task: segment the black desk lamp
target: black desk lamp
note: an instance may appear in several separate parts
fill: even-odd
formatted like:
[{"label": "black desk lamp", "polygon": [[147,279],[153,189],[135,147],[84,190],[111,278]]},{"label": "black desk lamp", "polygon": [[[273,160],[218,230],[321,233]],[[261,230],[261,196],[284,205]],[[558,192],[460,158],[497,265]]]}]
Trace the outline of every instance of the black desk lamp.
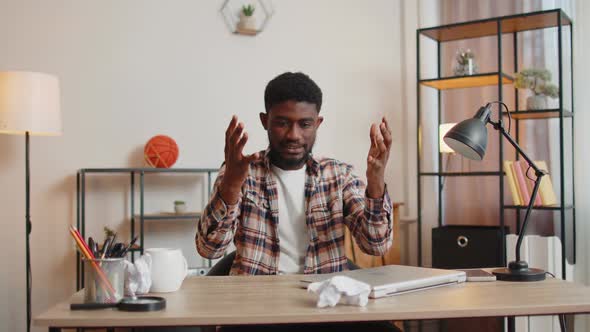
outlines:
[{"label": "black desk lamp", "polygon": [[539,281],[545,279],[545,271],[541,269],[529,268],[527,262],[520,259],[520,249],[530,215],[539,187],[542,177],[547,173],[538,168],[534,163],[514,140],[505,129],[502,124],[501,115],[499,115],[499,119],[496,123],[491,120],[491,108],[492,104],[496,103],[505,107],[508,113],[508,117],[510,122],[510,112],[505,104],[501,102],[491,102],[480,108],[473,118],[462,121],[455,126],[444,136],[444,140],[453,150],[467,158],[474,160],[482,160],[485,154],[487,143],[487,130],[486,125],[489,123],[504,136],[535,172],[536,178],[533,190],[519,234],[516,246],[516,260],[509,263],[507,268],[497,269],[492,271],[498,280],[511,281]]}]

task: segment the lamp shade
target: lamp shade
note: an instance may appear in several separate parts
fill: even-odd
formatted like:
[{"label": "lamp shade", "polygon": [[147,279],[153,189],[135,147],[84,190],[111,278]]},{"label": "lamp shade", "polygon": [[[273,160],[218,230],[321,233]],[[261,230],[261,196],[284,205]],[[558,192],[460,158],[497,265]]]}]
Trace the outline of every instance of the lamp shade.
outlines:
[{"label": "lamp shade", "polygon": [[439,147],[440,153],[455,153],[455,151],[449,146],[448,146],[444,140],[444,137],[448,131],[456,125],[456,123],[443,123],[439,125]]},{"label": "lamp shade", "polygon": [[487,134],[486,123],[479,118],[475,117],[461,122],[448,131],[444,138],[445,143],[449,146],[456,152],[469,159],[476,160],[483,160],[487,146]]},{"label": "lamp shade", "polygon": [[9,134],[23,134],[28,131],[31,135],[61,135],[62,131],[60,104],[60,91],[57,77],[47,74],[35,72],[13,71],[2,71],[0,75],[0,133]]}]

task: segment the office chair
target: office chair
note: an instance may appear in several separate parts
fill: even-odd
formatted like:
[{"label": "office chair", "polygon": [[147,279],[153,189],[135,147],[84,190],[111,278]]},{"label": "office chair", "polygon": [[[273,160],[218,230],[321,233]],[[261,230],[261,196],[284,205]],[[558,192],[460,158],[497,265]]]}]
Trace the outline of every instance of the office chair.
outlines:
[{"label": "office chair", "polygon": [[[211,268],[207,274],[207,276],[225,276],[229,275],[236,253],[235,250],[224,257],[220,260]],[[349,270],[355,270],[360,268],[356,264],[349,259],[347,259],[347,266]]]}]

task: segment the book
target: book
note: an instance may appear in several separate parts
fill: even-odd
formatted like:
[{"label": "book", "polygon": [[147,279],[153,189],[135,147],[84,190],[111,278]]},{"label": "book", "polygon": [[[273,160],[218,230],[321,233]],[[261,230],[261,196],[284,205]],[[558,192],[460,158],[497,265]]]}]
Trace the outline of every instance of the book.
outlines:
[{"label": "book", "polygon": [[[536,176],[534,172],[526,160],[519,160],[518,162],[524,176],[524,179],[530,196],[532,196],[535,183],[536,179]],[[540,192],[538,192],[535,198],[534,206],[542,206],[542,204]],[[528,200],[522,205],[528,205]]]},{"label": "book", "polygon": [[521,168],[518,161],[516,161],[511,164],[515,176],[516,182],[517,187],[520,194],[520,199],[523,205],[527,206],[530,200],[530,194],[527,187],[525,177]]},{"label": "book", "polygon": [[512,196],[514,206],[515,205],[522,205],[522,203],[520,199],[520,194],[519,194],[514,175],[511,165],[511,161],[506,160],[503,162],[503,166],[506,177],[510,191]]},{"label": "book", "polygon": [[[542,177],[540,184],[539,191],[541,198],[543,206],[554,206],[558,204],[557,198],[555,194],[553,186],[550,175],[548,173]],[[535,161],[536,165],[540,169],[549,173],[546,161]]]}]

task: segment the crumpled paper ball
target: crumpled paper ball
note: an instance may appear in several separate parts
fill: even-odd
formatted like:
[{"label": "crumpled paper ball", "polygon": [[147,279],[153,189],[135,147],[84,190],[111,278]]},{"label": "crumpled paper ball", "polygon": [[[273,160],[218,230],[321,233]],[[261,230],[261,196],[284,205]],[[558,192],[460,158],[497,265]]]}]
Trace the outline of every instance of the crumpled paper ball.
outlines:
[{"label": "crumpled paper ball", "polygon": [[307,286],[307,291],[315,294],[318,296],[317,307],[322,308],[329,306],[332,307],[339,303],[350,305],[365,306],[368,302],[368,296],[371,291],[371,286],[363,282],[344,276],[335,276],[327,280],[312,283]]},{"label": "crumpled paper ball", "polygon": [[152,283],[151,276],[151,257],[143,255],[132,263],[126,260],[125,261],[125,281],[124,286],[125,296],[131,297],[135,297],[136,295],[148,293]]}]

